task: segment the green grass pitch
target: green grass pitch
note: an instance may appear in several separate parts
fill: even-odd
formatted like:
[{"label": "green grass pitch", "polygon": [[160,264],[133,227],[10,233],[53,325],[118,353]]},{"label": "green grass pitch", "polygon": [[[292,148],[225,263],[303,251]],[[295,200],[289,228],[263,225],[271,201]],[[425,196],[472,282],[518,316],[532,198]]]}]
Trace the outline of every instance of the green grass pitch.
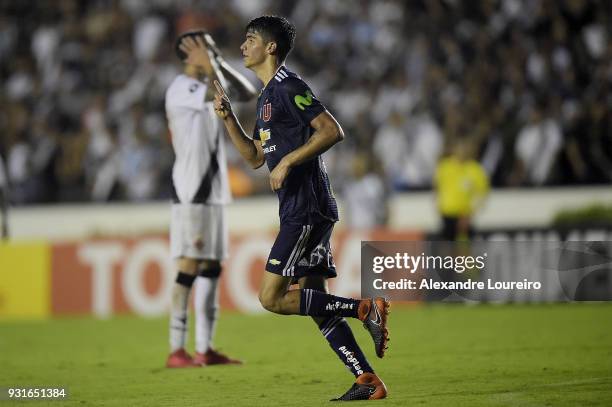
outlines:
[{"label": "green grass pitch", "polygon": [[[344,392],[352,384],[352,378],[307,317],[269,315],[251,316],[228,313],[222,315],[218,328],[216,342],[223,351],[246,360],[246,365],[172,370],[163,367],[167,353],[167,319],[142,319],[134,317],[120,317],[105,321],[86,318],[70,318],[41,322],[0,322],[0,386],[67,386],[71,395],[65,401],[0,401],[0,405],[103,406],[305,406],[332,405],[327,400]],[[370,361],[388,386],[389,396],[386,401],[364,402],[387,406],[612,406],[612,304],[558,304],[554,305],[480,305],[476,306],[444,305],[405,307],[394,306],[390,316],[391,343],[387,356],[382,361],[375,357],[371,341],[357,321],[350,322]],[[194,343],[191,335],[189,351]]]}]

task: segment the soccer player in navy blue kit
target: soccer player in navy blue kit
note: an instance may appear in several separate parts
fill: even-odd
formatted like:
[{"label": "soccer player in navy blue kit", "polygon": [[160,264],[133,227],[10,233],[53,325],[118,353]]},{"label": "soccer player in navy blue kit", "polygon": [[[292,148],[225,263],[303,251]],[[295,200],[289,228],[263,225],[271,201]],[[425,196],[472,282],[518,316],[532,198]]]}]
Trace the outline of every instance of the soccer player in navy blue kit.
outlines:
[{"label": "soccer player in navy blue kit", "polygon": [[[385,385],[374,372],[358,345],[344,317],[359,318],[373,338],[377,356],[383,358],[388,339],[387,320],[389,303],[383,298],[361,300],[334,296],[328,293],[326,278],[335,278],[336,272],[330,248],[330,239],[334,224],[338,219],[337,207],[321,155],[345,137],[341,127],[300,77],[286,68],[284,62],[294,43],[295,28],[287,19],[276,16],[263,16],[250,21],[246,28],[246,39],[241,46],[245,66],[253,71],[264,84],[257,103],[257,120],[252,139],[248,137],[234,113],[229,99],[220,84],[216,82],[215,111],[222,120],[233,143],[244,158],[256,169],[267,163],[270,173],[270,187],[277,193],[279,200],[280,230],[269,256],[259,294],[260,302],[265,309],[278,314],[311,316],[332,348],[356,378],[356,382],[339,400],[383,399],[388,394]],[[195,62],[202,51],[197,45],[185,44],[183,49]],[[299,282],[299,289],[289,289],[293,282]]]}]

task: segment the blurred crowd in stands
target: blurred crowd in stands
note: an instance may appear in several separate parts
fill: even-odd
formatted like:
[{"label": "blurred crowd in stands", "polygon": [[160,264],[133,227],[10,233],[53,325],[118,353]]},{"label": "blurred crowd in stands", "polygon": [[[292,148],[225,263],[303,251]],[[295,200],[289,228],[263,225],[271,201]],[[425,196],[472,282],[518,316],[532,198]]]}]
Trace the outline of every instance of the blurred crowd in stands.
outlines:
[{"label": "blurred crowd in stands", "polygon": [[[244,36],[244,27],[251,18],[263,14],[283,14],[293,21],[297,29],[296,45],[286,65],[302,75],[343,126],[347,138],[326,154],[327,167],[337,192],[370,200],[373,208],[387,193],[431,188],[436,165],[457,139],[467,143],[495,187],[610,183],[612,179],[612,2],[605,0],[406,0],[304,0],[300,1],[210,0],[44,0],[40,1],[0,0],[0,151],[10,183],[11,199],[15,204],[59,202],[163,199],[170,197],[170,175],[173,158],[164,111],[164,91],[181,68],[172,49],[177,34],[197,26],[209,30],[229,61],[242,71],[239,48]],[[266,170],[248,170],[230,146],[231,183],[236,196],[269,192]],[[253,123],[255,101],[240,106],[239,115],[248,128]],[[256,78],[248,71],[249,78],[260,88]]]}]

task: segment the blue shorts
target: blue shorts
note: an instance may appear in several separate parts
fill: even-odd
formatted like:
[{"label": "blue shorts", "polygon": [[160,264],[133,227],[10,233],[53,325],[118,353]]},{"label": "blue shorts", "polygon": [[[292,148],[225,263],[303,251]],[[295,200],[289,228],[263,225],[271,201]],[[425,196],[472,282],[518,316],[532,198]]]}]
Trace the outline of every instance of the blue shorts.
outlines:
[{"label": "blue shorts", "polygon": [[302,277],[312,275],[321,275],[327,278],[333,278],[337,276],[336,269],[331,252],[330,237],[335,223],[325,221],[308,225],[286,223],[281,225],[280,229],[267,261],[266,270],[278,275],[292,277],[296,280]]}]

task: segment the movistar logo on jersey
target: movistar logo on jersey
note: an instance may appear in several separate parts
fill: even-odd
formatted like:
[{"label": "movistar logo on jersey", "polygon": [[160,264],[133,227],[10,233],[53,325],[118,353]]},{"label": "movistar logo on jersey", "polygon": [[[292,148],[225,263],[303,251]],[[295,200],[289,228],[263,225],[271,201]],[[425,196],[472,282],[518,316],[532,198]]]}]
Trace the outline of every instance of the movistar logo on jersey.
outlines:
[{"label": "movistar logo on jersey", "polygon": [[271,138],[271,133],[270,129],[259,129],[259,136],[261,143],[262,146],[265,146],[267,141]]},{"label": "movistar logo on jersey", "polygon": [[297,107],[301,110],[305,110],[305,106],[309,106],[312,104],[313,96],[310,90],[307,90],[304,96],[302,95],[297,95],[294,97],[294,101]]}]

